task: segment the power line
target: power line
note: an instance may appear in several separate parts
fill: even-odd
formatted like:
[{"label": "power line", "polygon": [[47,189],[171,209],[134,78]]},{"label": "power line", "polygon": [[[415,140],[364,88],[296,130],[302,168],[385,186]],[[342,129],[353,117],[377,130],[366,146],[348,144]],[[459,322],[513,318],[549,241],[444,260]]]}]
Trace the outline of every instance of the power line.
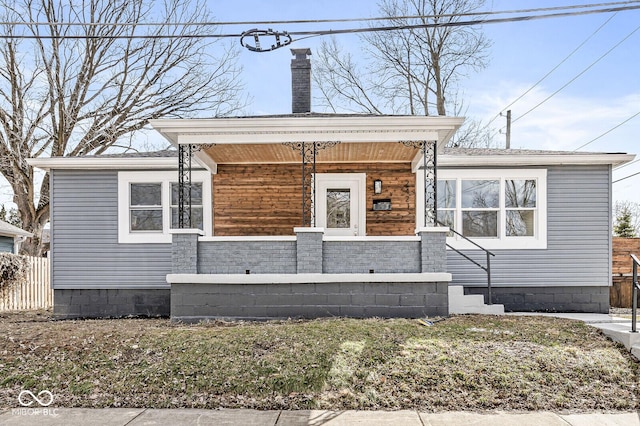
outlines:
[{"label": "power line", "polygon": [[623,125],[631,120],[637,116],[640,115],[640,111],[633,115],[617,125],[603,133],[595,138],[575,149],[573,150],[576,151],[588,145],[604,136]]},{"label": "power line", "polygon": [[640,26],[639,26],[631,32],[597,59],[581,72],[546,98],[520,116],[513,120],[513,124],[536,109],[580,77],[599,62],[629,38],[636,32],[640,30]]},{"label": "power line", "polygon": [[625,180],[632,177],[640,174],[640,172],[637,172],[635,173],[622,178],[616,180],[612,182],[612,184],[615,183]]},{"label": "power line", "polygon": [[[510,18],[481,19],[453,22],[442,22],[426,24],[414,24],[344,29],[283,32],[291,36],[302,36],[295,41],[313,37],[344,34],[350,34],[418,29],[448,27],[469,26],[526,21],[533,20],[577,16],[600,13],[609,13],[640,9],[640,5],[581,11],[522,16]],[[228,33],[226,34],[196,34],[150,35],[118,35],[114,36],[104,35],[7,35],[0,35],[0,39],[118,39],[162,39],[185,38],[240,38],[243,33]]]},{"label": "power line", "polygon": [[[611,16],[593,32],[581,43],[561,61],[528,89],[522,94],[501,110],[503,111],[507,109],[513,105],[529,93],[556,70],[571,57],[580,49],[590,40],[605,26],[618,14],[616,13]],[[489,121],[485,127],[487,127],[494,121],[501,116],[501,111]]]},{"label": "power line", "polygon": [[454,14],[416,15],[364,18],[344,18],[322,19],[292,20],[239,21],[201,22],[197,23],[191,22],[179,22],[167,23],[161,22],[141,23],[133,22],[111,23],[99,23],[93,22],[89,23],[69,22],[32,22],[28,23],[22,22],[0,22],[0,25],[18,25],[41,26],[49,26],[53,24],[64,26],[222,26],[245,25],[273,25],[296,24],[325,23],[357,22],[378,21],[386,21],[410,19],[433,19],[453,17],[478,16],[503,15],[521,13],[532,13],[562,10],[584,9],[600,7],[608,7],[620,5],[627,5],[640,3],[640,0],[633,0],[631,1],[623,1],[600,3],[560,6],[541,8],[521,9],[498,11],[469,12]]}]

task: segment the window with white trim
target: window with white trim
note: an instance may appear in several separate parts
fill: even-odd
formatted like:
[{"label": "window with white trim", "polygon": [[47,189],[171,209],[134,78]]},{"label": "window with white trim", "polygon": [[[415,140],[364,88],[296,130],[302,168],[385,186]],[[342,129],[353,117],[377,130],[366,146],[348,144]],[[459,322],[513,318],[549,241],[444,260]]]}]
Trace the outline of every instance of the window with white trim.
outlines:
[{"label": "window with white trim", "polygon": [[468,237],[498,237],[498,219],[500,211],[500,181],[492,179],[465,179],[460,181],[460,198],[461,224],[462,234]]},{"label": "window with white trim", "polygon": [[162,231],[163,226],[162,197],[162,183],[135,183],[131,182],[129,186],[129,232],[151,232]]},{"label": "window with white trim", "polygon": [[[203,201],[202,182],[192,182],[191,187],[191,228],[203,229]],[[171,182],[171,228],[175,229],[179,228],[179,186],[177,182]]]},{"label": "window with white trim", "polygon": [[[170,229],[178,229],[178,187],[176,171],[150,171],[146,172],[118,172],[118,242],[123,243],[171,243]],[[208,237],[212,235],[212,215],[211,208],[203,208],[211,205],[211,174],[205,171],[192,171],[191,206],[192,228],[202,229]]]},{"label": "window with white trim", "polygon": [[[546,169],[540,169],[461,169],[457,170],[446,169],[438,171],[438,221],[471,239],[488,249],[535,249],[546,248]],[[473,249],[473,245],[451,232],[448,237],[448,243],[459,249]],[[417,190],[419,195],[422,187],[420,171],[417,175]],[[418,196],[418,217],[423,204]]]},{"label": "window with white trim", "polygon": [[535,236],[537,187],[537,180],[533,179],[509,179],[504,182],[506,223],[505,232],[506,237],[531,237]]}]

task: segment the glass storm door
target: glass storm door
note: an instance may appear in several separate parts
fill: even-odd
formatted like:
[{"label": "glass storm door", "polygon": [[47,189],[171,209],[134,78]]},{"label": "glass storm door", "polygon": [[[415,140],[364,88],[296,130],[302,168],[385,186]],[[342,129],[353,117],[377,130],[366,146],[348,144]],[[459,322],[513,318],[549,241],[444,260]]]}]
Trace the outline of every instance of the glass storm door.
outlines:
[{"label": "glass storm door", "polygon": [[316,178],[317,192],[316,206],[317,210],[317,226],[325,228],[325,235],[344,236],[364,235],[364,224],[361,220],[363,204],[361,200],[361,179],[348,174],[317,174]]}]

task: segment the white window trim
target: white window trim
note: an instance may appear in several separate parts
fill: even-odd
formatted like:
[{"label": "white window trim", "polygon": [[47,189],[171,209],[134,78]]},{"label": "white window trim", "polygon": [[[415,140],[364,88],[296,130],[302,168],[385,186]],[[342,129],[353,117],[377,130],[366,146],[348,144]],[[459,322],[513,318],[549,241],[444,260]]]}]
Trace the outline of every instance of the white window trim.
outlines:
[{"label": "white window trim", "polygon": [[[172,237],[170,231],[171,217],[170,198],[171,194],[170,183],[178,180],[177,170],[171,171],[136,171],[132,172],[124,171],[118,173],[118,242],[124,244],[135,244],[139,243],[150,244],[164,244],[171,243]],[[130,232],[130,214],[129,203],[131,183],[162,183],[163,230],[159,232],[148,231],[144,232]],[[192,171],[191,182],[202,182],[203,201],[203,223],[205,236],[212,236],[211,174],[207,171]]]},{"label": "white window trim", "polygon": [[[513,249],[547,249],[547,169],[438,169],[438,180],[457,180],[456,187],[456,215],[455,222],[458,231],[461,223],[460,192],[461,180],[489,180],[494,179],[500,181],[499,235],[504,237],[492,238],[469,238],[488,250]],[[537,185],[535,235],[531,237],[507,237],[503,235],[506,224],[506,211],[504,199],[504,183],[505,179],[536,179]],[[424,183],[422,171],[417,171],[416,176],[416,224],[422,227],[424,220]],[[472,244],[455,235],[447,238],[447,243],[458,250],[480,250]]]}]

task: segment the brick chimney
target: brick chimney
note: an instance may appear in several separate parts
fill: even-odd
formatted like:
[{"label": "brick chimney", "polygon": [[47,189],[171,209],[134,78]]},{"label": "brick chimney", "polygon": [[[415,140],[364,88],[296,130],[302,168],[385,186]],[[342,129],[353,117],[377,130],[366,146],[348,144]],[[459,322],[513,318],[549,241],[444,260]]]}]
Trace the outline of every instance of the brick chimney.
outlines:
[{"label": "brick chimney", "polygon": [[292,113],[306,113],[311,112],[311,62],[308,56],[312,54],[310,48],[302,48],[300,49],[291,49],[292,54],[296,57],[291,61],[292,101]]}]

